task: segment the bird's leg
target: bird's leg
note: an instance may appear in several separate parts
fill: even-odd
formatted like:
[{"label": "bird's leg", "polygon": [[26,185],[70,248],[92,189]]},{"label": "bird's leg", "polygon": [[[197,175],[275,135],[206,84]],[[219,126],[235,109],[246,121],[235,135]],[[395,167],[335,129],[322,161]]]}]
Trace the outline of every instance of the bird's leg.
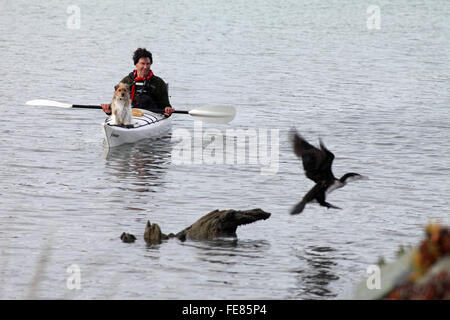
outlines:
[{"label": "bird's leg", "polygon": [[324,206],[328,208],[328,209],[331,208],[337,209],[341,209],[342,208],[333,205],[325,201],[321,202],[318,203],[322,206]]},{"label": "bird's leg", "polygon": [[327,202],[326,203],[325,191],[328,186],[328,184],[326,183],[320,183],[322,184],[318,184],[315,186],[320,186],[320,192],[317,192],[316,195],[316,199],[319,204],[328,208],[341,209],[341,208],[335,206]]}]

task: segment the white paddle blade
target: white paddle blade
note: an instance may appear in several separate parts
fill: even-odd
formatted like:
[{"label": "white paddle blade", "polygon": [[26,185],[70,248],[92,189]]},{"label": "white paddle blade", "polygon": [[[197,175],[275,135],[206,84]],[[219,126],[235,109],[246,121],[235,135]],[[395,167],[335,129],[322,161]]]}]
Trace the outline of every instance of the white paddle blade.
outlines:
[{"label": "white paddle blade", "polygon": [[42,99],[38,99],[34,100],[31,100],[26,102],[26,105],[37,106],[46,106],[55,107],[68,108],[72,108],[72,105],[55,101]]},{"label": "white paddle blade", "polygon": [[234,119],[236,112],[235,107],[225,106],[203,106],[189,111],[189,115],[193,117],[198,120],[209,123],[215,123],[224,124],[228,123]]}]

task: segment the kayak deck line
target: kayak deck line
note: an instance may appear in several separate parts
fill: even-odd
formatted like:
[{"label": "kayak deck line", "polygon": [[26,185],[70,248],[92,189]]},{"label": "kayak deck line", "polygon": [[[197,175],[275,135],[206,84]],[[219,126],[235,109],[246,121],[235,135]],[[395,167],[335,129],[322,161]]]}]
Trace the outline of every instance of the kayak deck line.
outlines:
[{"label": "kayak deck line", "polygon": [[135,129],[139,128],[143,126],[151,125],[151,124],[159,122],[166,119],[168,117],[165,117],[159,118],[153,115],[148,114],[144,114],[138,118],[133,117],[133,121],[134,120],[138,119],[142,121],[136,121],[132,124],[128,126],[111,124],[108,122],[112,119],[111,118],[110,116],[105,119],[105,124],[112,127],[128,129]]}]

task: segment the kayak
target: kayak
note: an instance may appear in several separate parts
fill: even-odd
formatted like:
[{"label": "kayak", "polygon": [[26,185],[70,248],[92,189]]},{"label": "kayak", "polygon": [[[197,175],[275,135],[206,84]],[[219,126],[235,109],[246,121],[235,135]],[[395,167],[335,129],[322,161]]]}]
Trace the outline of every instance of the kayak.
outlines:
[{"label": "kayak", "polygon": [[101,123],[106,144],[109,148],[128,143],[133,143],[143,139],[162,136],[168,132],[171,128],[172,117],[165,117],[164,115],[140,109],[132,109],[132,124],[129,126],[114,125],[112,116],[107,117],[104,123]]},{"label": "kayak", "polygon": [[[162,136],[170,130],[172,118],[145,110],[134,108],[132,110],[132,125],[128,126],[123,126],[113,125],[114,121],[113,116],[109,116],[102,124],[103,133],[107,147],[113,147],[128,143],[133,143],[139,140],[147,138]],[[223,106],[201,106],[195,109],[189,111],[185,110],[174,110],[173,113],[183,114],[187,114],[199,121],[209,123],[226,124],[234,119],[236,112],[235,107]],[[63,103],[57,101],[42,99],[36,99],[25,102],[27,105],[38,106],[44,106],[66,108],[95,109],[101,109],[100,105],[79,105]]]}]

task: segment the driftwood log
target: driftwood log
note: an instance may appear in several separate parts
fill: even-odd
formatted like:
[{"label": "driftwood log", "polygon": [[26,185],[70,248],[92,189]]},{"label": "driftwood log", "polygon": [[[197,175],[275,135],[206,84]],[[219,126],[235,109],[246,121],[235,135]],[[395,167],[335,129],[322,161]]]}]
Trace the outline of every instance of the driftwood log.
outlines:
[{"label": "driftwood log", "polygon": [[[215,210],[207,214],[195,222],[194,224],[175,234],[171,233],[167,235],[162,232],[158,224],[151,224],[149,220],[147,222],[144,234],[145,241],[149,244],[157,244],[165,240],[172,238],[177,238],[183,242],[187,239],[202,240],[210,240],[222,237],[237,237],[236,230],[238,226],[252,223],[260,220],[264,220],[269,218],[271,214],[266,212],[261,209],[256,209],[240,211],[230,209],[232,210]],[[133,242],[137,238],[132,235],[124,232],[121,237],[122,241],[127,242]]]}]

